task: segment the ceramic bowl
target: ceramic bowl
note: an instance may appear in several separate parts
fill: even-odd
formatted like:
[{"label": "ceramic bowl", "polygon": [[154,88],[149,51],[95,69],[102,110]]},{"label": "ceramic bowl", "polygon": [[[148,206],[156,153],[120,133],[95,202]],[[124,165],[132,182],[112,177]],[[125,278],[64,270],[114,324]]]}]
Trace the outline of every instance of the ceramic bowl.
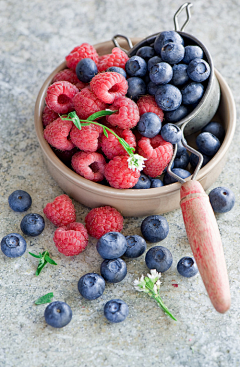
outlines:
[{"label": "ceramic bowl", "polygon": [[[158,188],[154,188],[142,190],[136,189],[116,189],[90,181],[80,176],[65,165],[60,160],[53,151],[43,136],[42,114],[45,104],[45,99],[47,88],[50,85],[55,74],[67,66],[64,61],[51,73],[44,83],[38,95],[35,107],[35,128],[37,136],[43,155],[46,166],[50,174],[66,194],[87,207],[92,208],[107,205],[113,206],[125,216],[144,216],[156,214],[162,214],[171,211],[180,207],[180,183],[175,183]],[[220,86],[221,94],[220,103],[217,112],[212,120],[218,121],[224,126],[226,133],[225,138],[220,148],[213,158],[198,173],[197,179],[206,191],[216,180],[220,174],[226,162],[228,151],[234,135],[236,120],[236,113],[234,100],[231,91],[226,82],[219,72],[215,68],[215,74]],[[94,45],[99,55],[110,53],[114,45],[112,41],[108,41]],[[187,137],[188,143],[195,148],[195,136],[194,134]],[[142,39],[133,37],[132,41],[134,45]],[[126,48],[126,43],[122,39],[121,46]]]}]

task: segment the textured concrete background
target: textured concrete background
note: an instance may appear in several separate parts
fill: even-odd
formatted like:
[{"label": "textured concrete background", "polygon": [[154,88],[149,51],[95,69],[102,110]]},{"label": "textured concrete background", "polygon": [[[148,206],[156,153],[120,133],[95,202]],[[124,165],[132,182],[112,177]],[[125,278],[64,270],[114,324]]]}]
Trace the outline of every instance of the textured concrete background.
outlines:
[{"label": "textured concrete background", "polygon": [[[36,367],[59,366],[75,367],[160,366],[173,367],[188,366],[195,367],[240,366],[240,318],[239,303],[240,299],[239,282],[240,265],[239,254],[239,202],[240,186],[239,181],[240,158],[239,154],[240,130],[237,120],[237,127],[226,165],[218,180],[212,187],[223,185],[230,187],[236,195],[236,204],[231,212],[217,216],[223,243],[229,275],[232,299],[231,309],[224,315],[218,314],[211,305],[200,277],[187,280],[177,274],[176,265],[180,257],[191,253],[179,209],[166,215],[170,228],[169,236],[160,244],[169,248],[174,258],[173,266],[162,277],[161,295],[166,304],[177,318],[178,322],[171,321],[145,294],[135,292],[132,284],[134,279],[147,272],[143,257],[127,261],[128,275],[120,284],[107,284],[105,294],[94,302],[86,302],[77,291],[77,283],[80,277],[87,272],[99,272],[101,260],[95,249],[96,240],[92,239],[86,251],[77,257],[67,258],[57,252],[52,240],[55,227],[47,220],[44,232],[37,238],[26,238],[29,250],[36,253],[48,248],[58,267],[47,266],[39,277],[34,276],[37,261],[27,253],[17,259],[9,259],[0,253],[0,366]],[[123,33],[129,36],[145,36],[163,30],[173,29],[173,15],[184,1],[178,0],[165,1],[161,0],[142,1],[122,0],[51,0],[0,0],[0,171],[0,234],[1,238],[8,233],[20,232],[20,222],[24,214],[13,212],[8,205],[7,198],[12,191],[19,189],[28,190],[34,202],[28,212],[42,213],[43,207],[63,192],[45,169],[35,133],[33,119],[35,101],[40,87],[48,75],[76,45],[86,42],[93,44],[111,39],[114,34]],[[200,1],[193,1],[192,20],[186,30],[201,40],[209,48],[217,68],[230,86],[236,102],[237,113],[240,107],[239,84],[240,34],[239,30],[240,8],[237,0]],[[54,300],[65,300],[73,310],[73,321],[63,329],[57,330],[47,326],[43,316],[45,305],[35,306],[33,302],[40,296],[50,291],[54,292]],[[114,325],[107,322],[103,315],[103,306],[110,298],[121,298],[129,304],[130,316],[122,323]],[[139,228],[142,218],[125,218],[123,234],[140,234]],[[77,219],[82,222],[89,209],[74,201],[77,211]]]}]

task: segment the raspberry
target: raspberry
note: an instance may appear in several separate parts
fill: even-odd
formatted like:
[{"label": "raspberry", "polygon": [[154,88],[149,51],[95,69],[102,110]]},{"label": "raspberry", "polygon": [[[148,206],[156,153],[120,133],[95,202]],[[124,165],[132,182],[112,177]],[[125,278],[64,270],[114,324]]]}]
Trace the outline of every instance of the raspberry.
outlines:
[{"label": "raspberry", "polygon": [[63,120],[60,118],[58,118],[55,120],[46,127],[44,131],[44,137],[50,145],[60,150],[70,150],[74,148],[74,144],[69,139],[69,133],[73,125],[72,121]]},{"label": "raspberry", "polygon": [[143,95],[145,96],[141,96],[138,100],[137,103],[139,110],[140,116],[144,114],[145,113],[150,112],[155,113],[160,119],[162,123],[164,116],[164,114],[161,108],[159,107],[158,106],[155,100],[154,96],[150,95]]},{"label": "raspberry", "polygon": [[97,52],[94,47],[87,43],[84,43],[79,46],[75,47],[70,53],[70,54],[66,56],[66,61],[67,67],[75,71],[77,65],[80,60],[84,58],[89,58],[93,60],[96,64],[97,66],[98,62],[98,56]]},{"label": "raspberry", "polygon": [[99,72],[105,71],[108,68],[114,66],[120,67],[124,69],[125,71],[125,65],[129,58],[128,57],[126,53],[119,48],[117,47],[116,47],[112,49],[112,53],[110,54],[104,55],[99,57],[98,64],[98,68]]},{"label": "raspberry", "polygon": [[[115,136],[112,133],[108,132],[108,137],[107,137],[103,134],[102,133],[100,144],[102,150],[108,159],[112,159],[116,156],[125,155],[129,155],[126,151]],[[131,130],[126,129],[124,130],[116,128],[112,128],[112,129],[117,135],[125,140],[130,146],[135,148],[136,146],[136,141],[135,136],[132,132]]]},{"label": "raspberry", "polygon": [[61,113],[64,114],[69,112],[73,110],[73,104],[72,100],[75,95],[79,92],[78,88],[74,85],[66,81],[60,81],[54,83],[48,87],[47,91],[46,100],[45,98],[46,103],[49,108],[57,113]]},{"label": "raspberry", "polygon": [[172,157],[173,153],[173,147],[171,143],[167,142],[159,135],[158,135],[153,138],[149,138],[143,137],[138,142],[138,153],[148,159],[144,162],[145,166],[142,171],[147,175],[154,177],[160,176],[164,169],[169,163]]},{"label": "raspberry", "polygon": [[55,225],[59,227],[64,226],[76,221],[76,215],[74,206],[70,198],[65,194],[64,194],[55,198],[53,202],[52,203],[48,203],[43,210],[44,213],[49,220]]},{"label": "raspberry", "polygon": [[78,89],[80,91],[89,85],[88,83],[84,83],[80,81],[79,80],[76,84],[76,86]]},{"label": "raspberry", "polygon": [[98,139],[102,131],[102,127],[92,124],[88,125],[90,126],[83,126],[80,131],[74,124],[70,133],[70,137],[73,144],[77,146],[80,150],[87,152],[93,152],[97,151],[99,142],[98,143]]},{"label": "raspberry", "polygon": [[86,229],[87,229],[89,235],[98,239],[108,232],[120,232],[123,228],[123,218],[121,214],[114,208],[110,206],[102,206],[104,207],[95,208],[90,211],[85,218]]},{"label": "raspberry", "polygon": [[73,70],[69,69],[66,69],[62,70],[55,75],[53,79],[53,84],[54,82],[63,81],[67,81],[74,85],[76,85],[79,81],[76,74]]},{"label": "raspberry", "polygon": [[104,158],[102,154],[98,153],[77,152],[77,153],[73,155],[72,160],[72,166],[75,172],[87,179],[95,182],[99,182],[103,180],[104,178],[104,171],[106,164],[105,158]]},{"label": "raspberry", "polygon": [[116,156],[106,165],[104,174],[111,187],[116,188],[123,189],[132,188],[137,182],[140,176],[140,171],[136,170],[135,171],[129,168],[128,165],[128,156]]},{"label": "raspberry", "polygon": [[45,106],[43,112],[42,118],[43,126],[45,127],[59,117],[57,113],[52,110],[47,106]]},{"label": "raspberry", "polygon": [[57,229],[54,234],[53,240],[59,252],[67,256],[72,256],[80,254],[86,247],[88,243],[88,234],[85,228],[82,223],[73,222],[67,225],[68,226],[63,226]]},{"label": "raspberry", "polygon": [[95,95],[89,88],[90,87],[87,87],[83,89],[78,93],[76,95],[73,99],[74,109],[75,109],[78,116],[82,119],[86,119],[92,114],[99,111],[104,110],[107,108],[106,104],[99,99]]},{"label": "raspberry", "polygon": [[117,126],[123,129],[128,129],[132,128],[136,126],[140,118],[138,107],[136,103],[127,97],[122,96],[117,98],[116,98],[111,106],[109,106],[109,109],[115,111],[113,110],[118,110],[118,113],[115,113],[106,117],[107,121],[113,126]]},{"label": "raspberry", "polygon": [[126,94],[127,92],[128,87],[128,83],[126,79],[120,74],[115,72],[107,72],[98,74],[91,80],[90,85],[91,89],[96,96],[102,101],[109,104],[113,103],[113,101],[117,98]]}]

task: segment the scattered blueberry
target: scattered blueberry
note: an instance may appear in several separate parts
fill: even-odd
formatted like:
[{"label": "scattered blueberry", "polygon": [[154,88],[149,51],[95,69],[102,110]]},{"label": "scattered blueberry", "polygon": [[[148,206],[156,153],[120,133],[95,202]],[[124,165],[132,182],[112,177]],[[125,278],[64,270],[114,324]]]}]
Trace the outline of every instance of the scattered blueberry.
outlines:
[{"label": "scattered blueberry", "polygon": [[164,125],[161,130],[161,135],[164,140],[171,143],[172,144],[177,144],[182,138],[182,133],[181,129],[177,126],[173,124],[169,123],[168,123]]},{"label": "scattered blueberry", "polygon": [[171,82],[173,85],[177,86],[181,86],[185,84],[189,81],[189,77],[187,73],[187,69],[188,65],[184,64],[176,64],[175,66],[174,64],[172,68],[173,72],[173,76]]},{"label": "scattered blueberry", "polygon": [[112,299],[105,304],[104,309],[104,314],[108,321],[112,322],[113,323],[118,323],[124,321],[127,316],[128,316],[129,312],[129,310],[127,304],[123,301],[119,299]]},{"label": "scattered blueberry", "polygon": [[202,84],[200,83],[194,82],[192,82],[182,88],[181,90],[182,96],[182,103],[186,105],[194,104],[195,103],[199,101],[202,97],[204,92],[204,88]]},{"label": "scattered blueberry", "polygon": [[120,67],[119,67],[114,66],[110,67],[105,71],[110,72],[116,72],[120,74],[126,78],[126,73],[124,69]]},{"label": "scattered blueberry", "polygon": [[201,132],[208,132],[216,136],[219,140],[221,142],[223,141],[225,134],[225,130],[223,126],[218,122],[214,121],[211,121],[203,128]]},{"label": "scattered blueberry", "polygon": [[144,47],[139,48],[136,53],[136,55],[146,60],[147,61],[152,58],[154,57],[155,53],[154,49],[150,46],[142,46]]},{"label": "scattered blueberry", "polygon": [[152,138],[159,134],[160,130],[161,130],[162,124],[160,119],[156,114],[151,112],[146,112],[148,113],[145,113],[141,116],[139,121],[137,125],[138,132],[142,135],[149,138]]},{"label": "scattered blueberry", "polygon": [[174,64],[178,63],[183,60],[185,50],[183,45],[179,43],[177,43],[169,42],[162,47],[161,52],[161,56],[162,60],[170,64]]},{"label": "scattered blueberry", "polygon": [[127,248],[127,242],[125,236],[118,232],[109,232],[105,234],[97,241],[97,243],[96,247],[98,252],[103,259],[115,259],[121,257],[125,252]]},{"label": "scattered blueberry", "polygon": [[[174,173],[178,176],[182,178],[183,179],[187,178],[187,177],[191,176],[191,173],[188,171],[184,169],[180,168],[173,168],[172,171]],[[164,185],[168,185],[179,181],[166,172],[165,177],[164,175],[163,181]]]},{"label": "scattered blueberry", "polygon": [[162,60],[159,56],[155,56],[153,57],[150,59],[149,59],[147,63],[148,71],[150,71],[151,67],[163,61]]},{"label": "scattered blueberry", "polygon": [[164,45],[171,42],[175,43],[179,43],[183,45],[184,43],[183,39],[177,32],[173,31],[162,31],[156,38],[154,44],[154,48],[157,54],[161,55],[161,50]]},{"label": "scattered blueberry", "polygon": [[166,248],[162,246],[155,246],[148,250],[146,254],[145,260],[146,264],[149,269],[154,269],[158,270],[156,271],[161,273],[166,271],[171,267],[173,260],[171,252]]},{"label": "scattered blueberry", "polygon": [[149,189],[151,186],[151,181],[145,174],[141,173],[138,181],[132,189]]},{"label": "scattered blueberry", "polygon": [[145,60],[141,57],[137,56],[131,56],[133,57],[129,58],[125,65],[125,69],[127,74],[131,77],[144,77],[147,71],[147,64]]},{"label": "scattered blueberry", "polygon": [[216,136],[208,132],[205,132],[201,133],[197,136],[196,141],[197,146],[200,152],[207,155],[208,156],[212,156],[219,150],[220,146],[220,142]]},{"label": "scattered blueberry", "polygon": [[67,303],[59,301],[57,301],[50,303],[46,308],[44,314],[45,320],[47,324],[55,328],[61,328],[65,326],[71,321],[72,317],[72,311],[70,307]]},{"label": "scattered blueberry", "polygon": [[147,93],[151,95],[155,95],[156,91],[157,91],[158,85],[157,85],[151,81],[147,84]]},{"label": "scattered blueberry", "polygon": [[36,236],[40,235],[43,231],[45,226],[45,222],[43,217],[39,214],[31,213],[24,216],[20,224],[20,227],[22,231],[25,235],[32,236]]},{"label": "scattered blueberry", "polygon": [[14,258],[22,256],[25,253],[27,245],[25,240],[20,234],[14,233],[10,233],[2,238],[1,243],[1,249],[2,251],[7,257]]},{"label": "scattered blueberry", "polygon": [[[193,153],[191,153],[189,161],[192,167],[195,168],[197,165],[199,160],[198,156]],[[210,161],[210,157],[205,155],[206,154],[202,154],[203,158],[203,162],[201,167],[203,167]]]},{"label": "scattered blueberry", "polygon": [[23,212],[29,209],[32,203],[32,201],[31,196],[25,191],[21,190],[17,190],[11,193],[11,194],[8,198],[8,202],[11,209],[17,212]]},{"label": "scattered blueberry", "polygon": [[83,58],[85,59],[80,60],[77,65],[76,68],[76,74],[79,80],[83,82],[83,83],[87,83],[91,81],[91,80],[98,72],[98,70],[96,64],[92,59],[88,58]]},{"label": "scattered blueberry", "polygon": [[145,239],[146,240],[152,243],[156,242],[161,241],[166,238],[169,232],[169,226],[167,221],[165,217],[158,215],[152,215],[147,217],[142,221],[141,226],[141,230],[142,234]]},{"label": "scattered blueberry", "polygon": [[217,187],[210,192],[209,195],[210,202],[212,206],[214,212],[220,213],[224,213],[230,211],[233,207],[235,203],[235,198],[234,194],[229,188],[223,187]]},{"label": "scattered blueberry", "polygon": [[189,45],[185,47],[185,52],[184,57],[182,61],[183,63],[188,64],[194,59],[197,58],[202,59],[203,57],[203,51],[199,46],[195,45]]},{"label": "scattered blueberry", "polygon": [[121,282],[125,277],[127,273],[127,267],[125,262],[120,258],[116,258],[118,259],[110,259],[112,260],[105,259],[102,263],[100,269],[101,274],[104,279],[109,282],[114,283]]},{"label": "scattered blueberry", "polygon": [[93,300],[96,299],[102,295],[104,291],[105,287],[105,281],[102,276],[96,273],[87,273],[80,278],[78,282],[78,289],[81,295],[85,298],[89,300]]},{"label": "scattered blueberry", "polygon": [[149,72],[149,77],[152,82],[158,85],[161,84],[167,84],[171,80],[173,75],[173,71],[171,65],[165,62],[161,62],[152,66]]},{"label": "scattered blueberry", "polygon": [[189,112],[189,110],[186,106],[182,105],[180,105],[176,110],[172,111],[166,111],[164,115],[166,121],[174,123],[179,121],[185,117],[186,117]]},{"label": "scattered blueberry", "polygon": [[131,77],[127,79],[128,85],[127,97],[131,98],[133,100],[137,100],[141,95],[145,95],[146,93],[146,85],[144,81],[141,78],[137,77]]},{"label": "scattered blueberry", "polygon": [[157,178],[153,178],[151,181],[151,188],[153,188],[162,187],[163,185],[163,184],[162,180]]},{"label": "scattered blueberry", "polygon": [[147,248],[146,241],[141,236],[137,235],[129,235],[131,236],[126,236],[127,245],[127,249],[125,253],[124,254],[125,257],[132,258],[136,258],[140,256],[145,252]]},{"label": "scattered blueberry", "polygon": [[198,273],[198,268],[194,258],[189,256],[184,256],[186,257],[181,258],[178,263],[177,265],[177,269],[180,275],[181,275],[188,278],[192,277]]},{"label": "scattered blueberry", "polygon": [[179,168],[186,169],[189,163],[190,159],[190,157],[186,150],[182,152],[181,155],[177,155],[179,156],[174,159],[174,168]]},{"label": "scattered blueberry", "polygon": [[159,86],[155,94],[155,99],[158,106],[164,111],[171,111],[175,110],[181,105],[182,101],[182,95],[179,89],[176,87],[170,84],[166,84],[164,85],[159,85]]},{"label": "scattered blueberry", "polygon": [[195,82],[203,82],[209,77],[210,73],[210,67],[206,60],[200,59],[193,59],[189,64],[187,70],[188,75],[190,79],[191,79]]}]

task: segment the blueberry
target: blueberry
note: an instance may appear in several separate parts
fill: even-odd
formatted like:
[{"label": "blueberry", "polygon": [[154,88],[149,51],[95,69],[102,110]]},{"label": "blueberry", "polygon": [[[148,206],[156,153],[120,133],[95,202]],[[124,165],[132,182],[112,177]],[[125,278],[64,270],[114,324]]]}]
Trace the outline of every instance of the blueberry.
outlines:
[{"label": "blueberry", "polygon": [[162,124],[160,119],[156,114],[151,112],[146,112],[148,113],[145,113],[141,116],[139,121],[137,125],[138,132],[142,135],[149,138],[152,138],[159,134],[160,130],[161,130]]},{"label": "blueberry", "polygon": [[45,222],[43,217],[39,214],[31,213],[24,216],[20,224],[20,227],[22,231],[25,235],[32,236],[36,236],[40,235],[43,231],[45,226]]},{"label": "blueberry", "polygon": [[186,106],[182,105],[180,105],[176,110],[172,111],[166,111],[164,115],[166,121],[174,123],[179,121],[188,115],[189,111],[189,110]]},{"label": "blueberry", "polygon": [[148,71],[150,71],[151,67],[163,61],[162,60],[159,56],[156,56],[152,57],[152,58],[148,60],[147,65]]},{"label": "blueberry", "polygon": [[197,146],[200,152],[207,155],[208,156],[212,156],[219,150],[220,146],[220,142],[216,136],[208,132],[205,132],[201,133],[197,136],[196,141]]},{"label": "blueberry", "polygon": [[70,307],[67,303],[59,301],[57,301],[50,303],[46,308],[44,314],[45,320],[47,324],[53,327],[57,328],[61,328],[69,324],[72,318],[72,311]]},{"label": "blueberry", "polygon": [[141,78],[137,77],[132,77],[127,79],[128,84],[127,97],[132,98],[130,99],[137,100],[141,95],[145,95],[146,93],[146,85],[144,81]]},{"label": "blueberry", "polygon": [[165,62],[161,62],[152,66],[149,72],[149,76],[151,81],[156,84],[167,84],[172,79],[173,73],[172,67],[167,63]]},{"label": "blueberry", "polygon": [[164,45],[171,42],[175,43],[179,43],[183,45],[184,43],[183,39],[177,32],[173,31],[162,31],[156,38],[154,44],[154,48],[157,54],[161,55],[161,50]]},{"label": "blueberry", "polygon": [[110,67],[105,71],[110,72],[116,72],[120,74],[126,78],[126,73],[124,69],[120,67],[119,67],[114,66]]},{"label": "blueberry", "polygon": [[167,221],[165,217],[158,215],[147,216],[142,222],[141,225],[141,230],[142,234],[145,239],[146,240],[152,243],[156,242],[161,241],[166,238],[169,232],[169,226]]},{"label": "blueberry", "polygon": [[155,178],[151,180],[151,188],[153,188],[162,187],[163,185],[163,183],[161,179],[159,179]]},{"label": "blueberry", "polygon": [[22,256],[25,253],[27,245],[25,240],[20,234],[14,233],[10,233],[2,238],[1,243],[1,249],[4,254],[8,257],[14,258]]},{"label": "blueberry", "polygon": [[125,252],[127,248],[127,244],[125,236],[118,232],[109,232],[105,234],[97,241],[97,243],[96,247],[98,252],[103,259],[115,259],[121,257]]},{"label": "blueberry", "polygon": [[129,312],[129,310],[127,304],[123,301],[119,299],[112,299],[105,304],[104,309],[104,314],[108,321],[112,322],[113,323],[118,323],[124,321],[127,316],[128,316]]},{"label": "blueberry", "polygon": [[161,50],[161,56],[162,60],[170,64],[174,64],[178,63],[183,60],[185,50],[183,45],[179,43],[175,43],[171,42],[164,45]]},{"label": "blueberry", "polygon": [[182,138],[182,133],[181,129],[177,126],[173,124],[169,123],[168,123],[164,125],[161,130],[161,135],[164,140],[171,143],[172,144],[177,144]]},{"label": "blueberry", "polygon": [[233,207],[235,203],[235,198],[234,194],[229,188],[223,187],[217,187],[210,192],[209,195],[210,202],[214,211],[215,212],[220,213],[224,213],[230,211]]},{"label": "blueberry", "polygon": [[78,289],[80,293],[85,299],[92,300],[96,299],[102,295],[105,289],[105,281],[102,276],[96,273],[87,273],[80,278],[78,282]]},{"label": "blueberry", "polygon": [[176,64],[175,66],[174,64],[172,68],[173,72],[173,76],[171,82],[173,85],[177,86],[181,86],[185,84],[189,81],[189,77],[187,73],[187,69],[188,65],[184,64]]},{"label": "blueberry", "polygon": [[181,90],[182,96],[182,103],[186,105],[194,104],[199,101],[202,97],[204,92],[204,88],[202,84],[200,83],[194,82],[192,82],[182,88]]},{"label": "blueberry", "polygon": [[139,257],[146,251],[147,247],[146,242],[143,237],[142,237],[138,235],[129,235],[131,236],[126,236],[127,245],[127,249],[125,253],[124,254],[125,257],[131,258],[135,258]]},{"label": "blueberry", "polygon": [[125,262],[120,258],[116,258],[118,259],[110,259],[112,260],[105,259],[102,263],[100,269],[101,274],[104,279],[109,282],[114,283],[121,282],[125,277],[127,273],[127,267]]},{"label": "blueberry", "polygon": [[152,58],[154,57],[155,53],[154,49],[152,48],[154,47],[148,46],[144,46],[140,48],[139,48],[136,53],[136,55],[146,60],[147,61]]},{"label": "blueberry", "polygon": [[133,185],[133,189],[149,189],[151,185],[151,182],[149,178],[145,174],[141,173],[141,174],[138,181],[135,185],[134,187]]},{"label": "blueberry", "polygon": [[146,264],[149,269],[156,269],[157,272],[161,272],[161,273],[166,271],[171,267],[173,260],[171,252],[166,248],[162,246],[155,246],[148,250],[146,254],[145,260]]},{"label": "blueberry", "polygon": [[216,136],[219,140],[221,142],[223,141],[225,134],[225,130],[221,124],[219,122],[211,121],[203,128],[201,132],[207,132],[211,133]]},{"label": "blueberry", "polygon": [[187,151],[185,147],[183,146],[182,141],[179,141],[177,144],[177,150],[176,157],[178,157],[185,151]]},{"label": "blueberry", "polygon": [[194,258],[189,256],[184,256],[186,257],[181,258],[178,263],[177,265],[177,269],[180,275],[181,275],[188,278],[192,277],[198,273],[198,268]]},{"label": "blueberry", "polygon": [[210,73],[210,67],[208,63],[205,60],[196,58],[191,61],[188,66],[187,71],[189,78],[195,82],[202,82],[206,80],[209,77]]},{"label": "blueberry", "polygon": [[151,95],[155,95],[156,91],[157,91],[158,85],[157,85],[151,81],[147,84],[147,93]]},{"label": "blueberry", "polygon": [[142,77],[146,74],[147,70],[147,64],[145,60],[141,57],[137,56],[131,56],[133,57],[129,58],[125,65],[125,69],[127,73],[130,77]]},{"label": "blueberry", "polygon": [[87,83],[91,81],[94,76],[98,73],[98,70],[96,64],[92,59],[88,58],[83,58],[85,59],[80,60],[77,65],[76,68],[76,74],[79,80],[83,82],[83,83]]},{"label": "blueberry", "polygon": [[159,86],[155,94],[155,99],[158,106],[164,111],[171,111],[175,110],[181,105],[182,101],[182,95],[179,89],[176,87],[170,84],[165,84],[167,85],[159,85]]},{"label": "blueberry", "polygon": [[190,157],[186,150],[184,151],[183,151],[181,155],[180,155],[174,159],[174,168],[179,168],[186,169],[189,163],[190,159]]},{"label": "blueberry", "polygon": [[[197,166],[199,159],[199,157],[193,153],[191,153],[189,161],[192,167],[195,168]],[[203,162],[201,167],[205,166],[210,160],[210,157],[205,155],[206,154],[202,154],[203,158]]]},{"label": "blueberry", "polygon": [[201,59],[202,59],[204,55],[203,51],[200,46],[194,45],[189,45],[185,47],[185,52],[184,57],[182,61],[187,64],[189,64],[192,60],[196,58]]},{"label": "blueberry", "polygon": [[11,193],[11,194],[8,198],[8,202],[11,209],[17,212],[23,212],[29,209],[32,203],[32,201],[31,196],[25,191],[21,190],[17,190]]},{"label": "blueberry", "polygon": [[[174,173],[183,179],[187,178],[187,177],[191,176],[191,173],[188,171],[184,169],[180,168],[173,168],[172,171]],[[166,172],[166,173],[163,180],[164,185],[172,184],[173,183],[178,182],[178,180],[176,179]]]}]

